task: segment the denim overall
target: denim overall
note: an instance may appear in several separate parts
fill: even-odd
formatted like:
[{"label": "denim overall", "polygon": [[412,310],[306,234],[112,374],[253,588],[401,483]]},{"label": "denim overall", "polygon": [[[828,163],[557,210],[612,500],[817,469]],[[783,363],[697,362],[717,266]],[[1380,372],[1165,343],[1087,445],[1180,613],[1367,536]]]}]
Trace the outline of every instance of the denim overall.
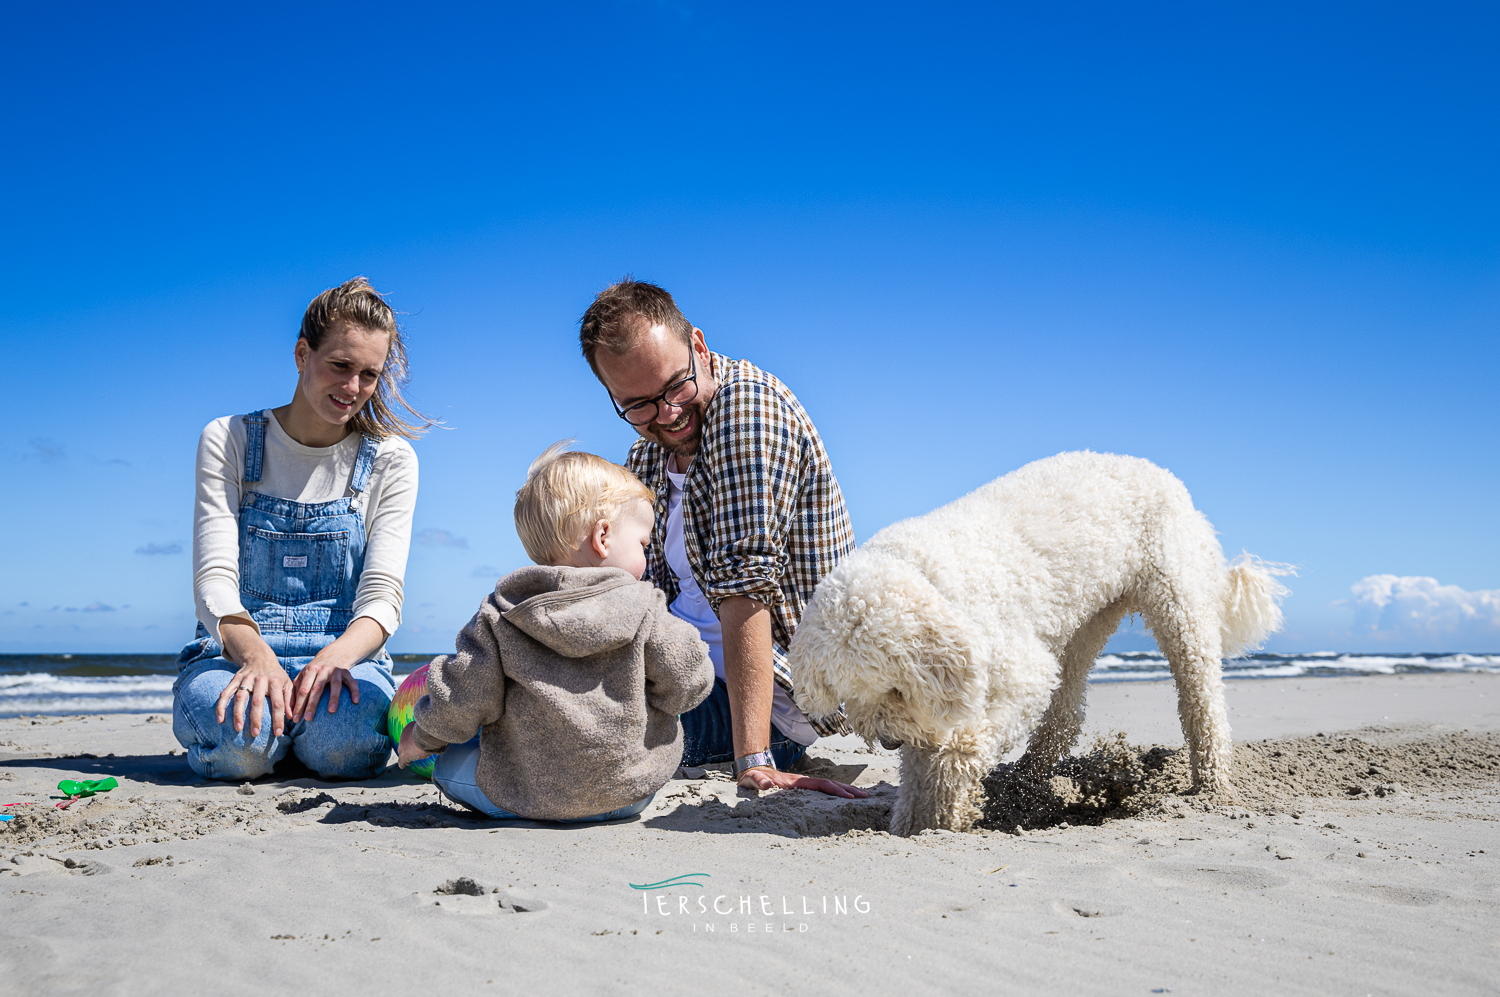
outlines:
[{"label": "denim overall", "polygon": [[[346,497],[324,503],[300,503],[245,490],[239,512],[240,599],[289,676],[293,678],[349,626],[364,559],[366,533],[362,504],[379,442],[366,435],[361,441]],[[174,693],[173,728],[194,772],[211,779],[245,780],[265,775],[291,750],[301,762],[324,778],[365,778],[381,772],[388,763],[392,745],[385,732],[387,711],[394,691],[391,660],[385,650],[349,669],[360,690],[360,703],[354,704],[347,689],[341,687],[337,711],[328,714],[328,691],[324,691],[313,720],[288,723],[282,736],[273,736],[269,698],[263,707],[260,735],[252,739],[248,703],[242,731],[234,731],[232,699],[221,724],[216,718],[217,699],[238,669],[199,622],[197,638],[182,650]],[[261,480],[269,414],[265,410],[244,417],[247,437],[244,477],[246,487]]]}]

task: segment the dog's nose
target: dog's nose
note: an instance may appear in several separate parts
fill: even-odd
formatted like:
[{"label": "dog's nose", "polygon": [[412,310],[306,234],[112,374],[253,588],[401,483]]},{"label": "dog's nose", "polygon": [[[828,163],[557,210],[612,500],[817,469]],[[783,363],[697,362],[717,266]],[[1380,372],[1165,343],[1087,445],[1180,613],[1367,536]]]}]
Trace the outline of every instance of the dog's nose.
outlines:
[{"label": "dog's nose", "polygon": [[894,750],[900,748],[903,742],[885,735],[880,735],[879,740],[882,747],[888,750]]}]

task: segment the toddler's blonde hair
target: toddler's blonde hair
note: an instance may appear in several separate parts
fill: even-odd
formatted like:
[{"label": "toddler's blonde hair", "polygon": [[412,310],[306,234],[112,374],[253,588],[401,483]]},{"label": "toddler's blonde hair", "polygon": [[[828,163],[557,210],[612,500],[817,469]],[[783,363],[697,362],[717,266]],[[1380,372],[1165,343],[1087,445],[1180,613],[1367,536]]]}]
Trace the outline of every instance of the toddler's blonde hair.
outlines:
[{"label": "toddler's blonde hair", "polygon": [[552,444],[531,464],[525,484],[518,490],[514,513],[517,531],[528,555],[536,563],[546,565],[567,565],[594,524],[602,519],[612,524],[629,502],[639,499],[653,507],[655,496],[634,474],[620,466],[588,452],[564,450],[574,441],[566,440]]}]

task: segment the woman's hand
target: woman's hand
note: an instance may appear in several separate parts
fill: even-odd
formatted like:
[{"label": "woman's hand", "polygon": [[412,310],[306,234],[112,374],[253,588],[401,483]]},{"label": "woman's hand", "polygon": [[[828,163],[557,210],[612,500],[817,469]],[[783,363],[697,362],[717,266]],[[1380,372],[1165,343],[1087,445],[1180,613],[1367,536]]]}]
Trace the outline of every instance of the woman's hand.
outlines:
[{"label": "woman's hand", "polygon": [[426,752],[417,744],[413,732],[416,725],[410,723],[403,729],[397,750],[398,767],[403,769],[427,756]]},{"label": "woman's hand", "polygon": [[360,617],[353,621],[341,636],[324,648],[300,671],[292,685],[289,714],[293,720],[312,720],[324,689],[329,691],[328,713],[336,713],[342,687],[349,689],[352,701],[356,704],[360,702],[360,690],[349,669],[380,648],[387,636],[383,628],[370,617]]},{"label": "woman's hand", "polygon": [[290,713],[294,720],[312,720],[317,710],[317,705],[326,687],[329,694],[328,712],[336,714],[342,686],[349,689],[353,703],[359,703],[360,694],[357,681],[353,678],[349,668],[334,664],[335,656],[324,657],[332,646],[328,646],[299,672],[292,686]]},{"label": "woman's hand", "polygon": [[740,774],[738,784],[743,788],[763,791],[775,788],[794,788],[810,790],[850,799],[867,798],[869,794],[862,789],[827,779],[809,777],[781,771],[767,766],[749,768]]},{"label": "woman's hand", "polygon": [[247,701],[250,707],[250,731],[252,739],[257,738],[261,730],[264,704],[269,700],[271,708],[272,732],[278,738],[285,730],[288,700],[292,682],[277,657],[249,619],[227,617],[220,620],[220,636],[226,658],[240,667],[223,690],[216,705],[216,719],[222,724],[231,699],[233,703],[233,719],[235,732],[243,731]]}]

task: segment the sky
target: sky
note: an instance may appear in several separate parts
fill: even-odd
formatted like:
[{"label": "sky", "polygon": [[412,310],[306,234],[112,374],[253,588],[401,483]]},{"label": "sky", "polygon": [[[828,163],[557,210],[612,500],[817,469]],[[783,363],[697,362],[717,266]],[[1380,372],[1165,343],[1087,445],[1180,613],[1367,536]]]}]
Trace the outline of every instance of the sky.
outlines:
[{"label": "sky", "polygon": [[[414,372],[407,396],[445,424],[416,443],[422,479],[397,652],[442,652],[502,574],[525,563],[510,510],[530,459],[559,438],[619,461],[633,439],[577,351],[577,321],[597,291],[627,273],[665,285],[713,348],[773,371],[803,400],[829,451],[860,540],[1037,458],[1076,448],[1138,455],[1173,471],[1220,533],[1224,548],[1298,566],[1274,651],[1500,651],[1500,549],[1495,388],[1500,341],[1499,10],[1491,4],[985,4],[620,2],[564,4],[6,5],[0,12],[0,293],[0,417],[0,651],[174,651],[192,636],[191,524],[195,441],[208,421],[290,401],[296,328],[311,297],[357,273],[368,276],[400,312]],[[1128,651],[1151,646],[1137,625],[1111,645]]]}]

